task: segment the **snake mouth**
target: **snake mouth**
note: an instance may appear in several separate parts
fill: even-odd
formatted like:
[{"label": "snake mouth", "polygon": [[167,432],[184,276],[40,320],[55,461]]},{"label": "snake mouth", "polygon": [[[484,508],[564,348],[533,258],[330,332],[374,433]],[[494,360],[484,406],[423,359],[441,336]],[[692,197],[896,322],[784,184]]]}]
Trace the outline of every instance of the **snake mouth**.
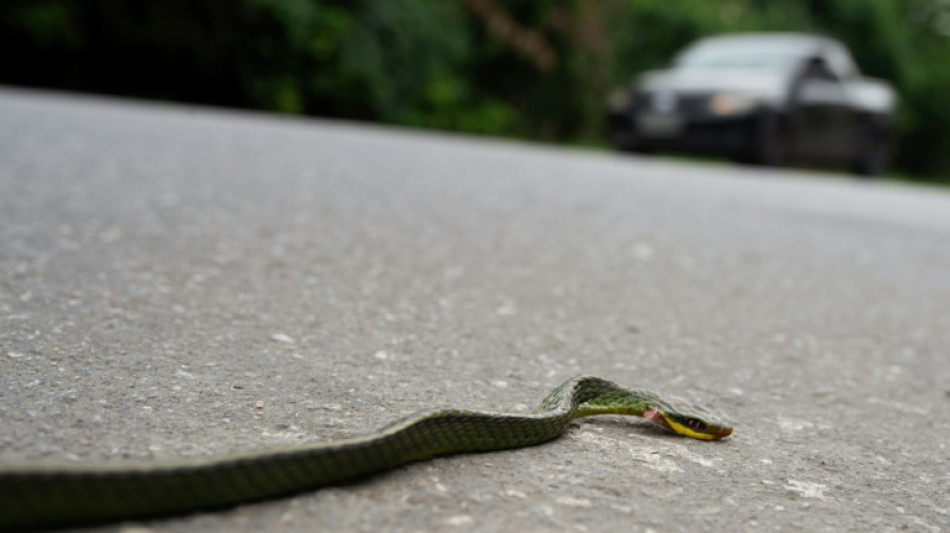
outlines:
[{"label": "snake mouth", "polygon": [[669,420],[656,408],[649,408],[644,411],[642,416],[669,432],[702,440],[718,440],[729,436],[733,431],[732,427],[727,426],[709,425],[705,425],[701,428],[693,426],[689,423],[681,425],[679,421],[673,420]]},{"label": "snake mouth", "polygon": [[642,416],[657,425],[670,432],[675,433],[675,431],[661,414],[658,409],[654,408],[649,408],[644,411]]}]

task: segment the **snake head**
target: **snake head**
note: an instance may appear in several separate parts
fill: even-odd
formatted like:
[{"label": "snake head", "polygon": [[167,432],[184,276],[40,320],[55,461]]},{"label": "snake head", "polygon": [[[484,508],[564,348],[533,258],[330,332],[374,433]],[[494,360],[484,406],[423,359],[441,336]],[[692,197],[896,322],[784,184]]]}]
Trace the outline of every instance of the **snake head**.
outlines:
[{"label": "snake head", "polygon": [[702,440],[717,440],[730,435],[734,429],[727,421],[704,408],[678,398],[674,398],[669,402],[658,402],[644,410],[644,417],[668,431],[685,436]]}]

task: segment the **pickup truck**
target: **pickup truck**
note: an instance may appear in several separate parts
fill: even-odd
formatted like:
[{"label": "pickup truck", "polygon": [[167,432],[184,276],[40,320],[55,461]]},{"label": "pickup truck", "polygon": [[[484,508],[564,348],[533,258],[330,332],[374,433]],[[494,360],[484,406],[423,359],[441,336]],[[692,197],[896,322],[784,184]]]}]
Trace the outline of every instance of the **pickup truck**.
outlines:
[{"label": "pickup truck", "polygon": [[616,90],[608,99],[608,134],[610,143],[619,150],[647,153],[663,150],[724,155],[741,162],[777,166],[797,161],[833,165],[846,165],[855,173],[868,176],[879,174],[885,168],[892,145],[892,125],[897,99],[894,89],[884,81],[861,76],[847,48],[842,43],[824,36],[790,33],[746,33],[710,37],[695,42],[678,55],[669,69],[643,73],[631,86]]}]

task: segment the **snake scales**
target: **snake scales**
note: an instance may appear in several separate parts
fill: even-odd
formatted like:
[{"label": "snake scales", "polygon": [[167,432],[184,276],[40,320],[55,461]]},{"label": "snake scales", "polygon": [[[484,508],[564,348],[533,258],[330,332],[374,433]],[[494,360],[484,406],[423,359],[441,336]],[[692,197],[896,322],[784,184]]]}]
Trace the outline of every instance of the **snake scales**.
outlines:
[{"label": "snake scales", "polygon": [[91,465],[53,464],[0,465],[0,530],[6,531],[80,525],[139,518],[157,517],[227,507],[350,481],[415,461],[445,454],[509,449],[544,443],[561,435],[575,418],[599,414],[623,414],[643,416],[670,431],[698,439],[713,440],[728,436],[733,429],[723,420],[702,407],[650,391],[627,389],[597,377],[576,377],[553,390],[531,414],[488,413],[461,409],[428,410],[409,416],[371,434],[349,439],[211,458],[203,461]]}]

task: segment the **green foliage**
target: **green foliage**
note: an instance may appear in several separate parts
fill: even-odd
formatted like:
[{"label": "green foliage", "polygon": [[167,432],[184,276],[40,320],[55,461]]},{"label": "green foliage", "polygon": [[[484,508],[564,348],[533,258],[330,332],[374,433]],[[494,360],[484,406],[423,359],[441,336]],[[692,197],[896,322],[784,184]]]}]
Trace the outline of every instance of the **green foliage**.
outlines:
[{"label": "green foliage", "polygon": [[891,80],[901,93],[899,170],[950,182],[950,106],[945,101],[950,85],[950,70],[944,66],[950,54],[950,6],[943,0],[527,0],[168,0],[132,3],[126,0],[7,0],[0,4],[0,50],[4,51],[0,82],[148,97],[382,122],[473,133],[586,143],[600,141],[606,93],[643,71],[664,66],[680,48],[698,37],[721,32],[775,30],[822,32],[847,42],[865,74]]}]

